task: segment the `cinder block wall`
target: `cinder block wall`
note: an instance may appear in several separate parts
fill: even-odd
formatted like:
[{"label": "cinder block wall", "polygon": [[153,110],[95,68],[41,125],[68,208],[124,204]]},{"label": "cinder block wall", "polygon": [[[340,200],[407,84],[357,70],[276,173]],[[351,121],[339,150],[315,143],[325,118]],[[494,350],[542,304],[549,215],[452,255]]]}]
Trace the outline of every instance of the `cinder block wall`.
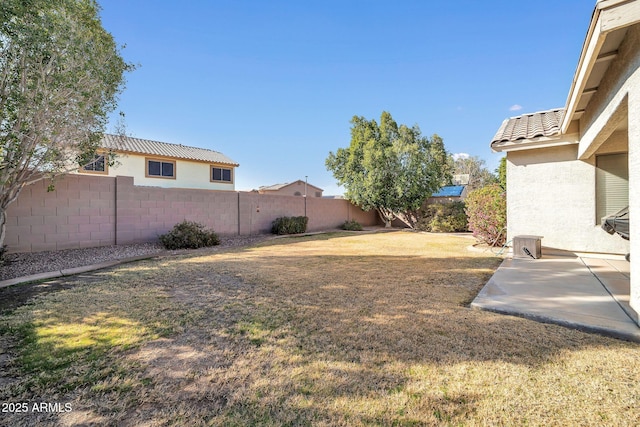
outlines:
[{"label": "cinder block wall", "polygon": [[41,181],[24,189],[17,201],[10,206],[7,212],[7,232],[5,242],[10,252],[25,252],[101,246],[155,241],[159,235],[167,232],[177,223],[186,219],[201,223],[223,235],[249,235],[269,232],[274,219],[281,216],[302,216],[306,213],[309,218],[308,231],[318,231],[335,228],[347,220],[354,219],[364,225],[376,225],[378,221],[376,212],[365,212],[345,200],[335,199],[309,198],[294,196],[264,195],[258,193],[193,189],[181,189],[135,186],[132,177],[109,177],[82,175],[69,175],[55,180],[55,192],[46,192],[50,181]]},{"label": "cinder block wall", "polygon": [[23,252],[101,246],[113,244],[115,237],[116,214],[115,205],[115,178],[70,175],[54,180],[55,191],[46,192],[51,180],[40,181],[23,189],[18,199],[7,209],[7,223],[5,243],[9,252]]}]

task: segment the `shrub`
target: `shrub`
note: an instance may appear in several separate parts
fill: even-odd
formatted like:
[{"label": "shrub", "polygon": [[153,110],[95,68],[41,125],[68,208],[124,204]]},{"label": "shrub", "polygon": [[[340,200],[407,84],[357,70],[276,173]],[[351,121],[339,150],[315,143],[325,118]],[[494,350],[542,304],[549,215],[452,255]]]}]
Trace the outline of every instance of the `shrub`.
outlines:
[{"label": "shrub", "polygon": [[308,221],[308,217],[304,216],[300,216],[296,217],[280,217],[276,219],[272,222],[272,226],[271,233],[281,235],[288,234],[300,234],[306,232]]},{"label": "shrub", "polygon": [[468,216],[469,228],[473,233],[473,235],[481,241],[493,246],[499,246],[504,244],[506,239],[506,195],[503,189],[497,184],[494,184],[472,191],[466,199],[466,212]]},{"label": "shrub", "polygon": [[341,229],[349,231],[362,231],[363,229],[362,225],[358,222],[354,220],[349,220],[351,221],[346,221],[342,224]]},{"label": "shrub", "polygon": [[453,202],[449,203],[436,203],[426,206],[419,221],[418,228],[425,231],[434,232],[462,232],[468,230],[468,226],[467,215],[465,211],[465,204],[462,202]]},{"label": "shrub", "polygon": [[178,249],[194,249],[218,245],[220,242],[218,235],[212,230],[206,230],[204,225],[194,222],[186,220],[175,225],[169,233],[159,236],[159,238],[164,247],[171,250]]}]

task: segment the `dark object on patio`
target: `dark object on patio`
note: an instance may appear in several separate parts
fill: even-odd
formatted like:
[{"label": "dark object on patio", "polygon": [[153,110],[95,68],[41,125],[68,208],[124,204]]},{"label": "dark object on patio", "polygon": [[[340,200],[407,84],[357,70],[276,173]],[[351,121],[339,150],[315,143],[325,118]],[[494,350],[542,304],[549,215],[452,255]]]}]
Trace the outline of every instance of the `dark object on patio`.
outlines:
[{"label": "dark object on patio", "polygon": [[[626,240],[630,240],[629,229],[629,206],[613,214],[606,217],[602,218],[602,222],[601,226],[604,230],[610,234],[616,233]],[[630,254],[625,255],[626,261],[630,261]]]},{"label": "dark object on patio", "polygon": [[627,207],[613,214],[606,217],[602,218],[602,222],[601,226],[604,230],[610,234],[616,233],[626,240],[629,240],[629,207]]}]

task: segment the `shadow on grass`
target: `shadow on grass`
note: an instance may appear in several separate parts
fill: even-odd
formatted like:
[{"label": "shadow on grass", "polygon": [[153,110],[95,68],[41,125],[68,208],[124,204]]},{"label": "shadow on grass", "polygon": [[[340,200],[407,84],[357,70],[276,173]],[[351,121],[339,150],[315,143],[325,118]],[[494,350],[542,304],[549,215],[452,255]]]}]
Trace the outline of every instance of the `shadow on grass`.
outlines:
[{"label": "shadow on grass", "polygon": [[[471,421],[492,399],[489,392],[495,383],[520,372],[538,372],[555,363],[560,354],[600,345],[624,349],[630,344],[549,325],[467,309],[459,304],[483,284],[491,269],[482,258],[435,258],[368,257],[368,263],[384,266],[393,265],[414,273],[401,277],[384,270],[366,283],[359,281],[358,257],[307,257],[305,264],[296,268],[311,271],[292,280],[290,267],[300,260],[296,257],[280,257],[277,267],[267,255],[262,259],[240,260],[231,258],[219,263],[208,259],[189,259],[176,288],[181,302],[209,308],[201,319],[167,347],[160,344],[143,354],[144,365],[151,366],[155,403],[166,401],[175,406],[174,413],[161,422],[175,422],[175,413],[189,413],[187,420],[205,420],[212,423],[252,425],[295,425],[311,423],[405,425],[444,424]],[[328,259],[343,267],[335,267],[331,273],[346,279],[329,281],[321,273]],[[132,418],[158,421],[150,411],[138,411]],[[158,393],[172,383],[174,394]]]},{"label": "shadow on grass", "polygon": [[[493,400],[508,408],[512,392],[520,387],[544,387],[535,393],[541,395],[557,393],[557,383],[537,383],[550,369],[552,377],[582,378],[596,384],[597,373],[584,373],[582,368],[567,373],[557,366],[564,354],[602,347],[609,351],[633,349],[630,344],[550,325],[468,309],[464,306],[488,280],[499,260],[476,256],[421,256],[312,254],[294,246],[295,254],[278,251],[287,242],[264,242],[256,248],[233,249],[210,256],[200,255],[149,261],[89,275],[97,283],[107,279],[118,283],[125,294],[133,284],[155,288],[170,295],[173,306],[156,315],[157,327],[173,328],[164,338],[150,341],[113,359],[114,365],[131,368],[138,385],[128,392],[117,391],[118,412],[108,406],[114,395],[95,388],[82,392],[78,407],[118,425],[163,424],[278,425],[417,425],[458,424],[486,417],[488,412],[498,413],[498,424],[506,424]],[[592,401],[578,394],[562,405],[589,408]],[[83,277],[62,280],[68,286],[82,285]],[[131,303],[138,310],[144,310],[131,292]],[[545,407],[534,400],[531,408]],[[520,414],[505,414],[517,418]]]}]

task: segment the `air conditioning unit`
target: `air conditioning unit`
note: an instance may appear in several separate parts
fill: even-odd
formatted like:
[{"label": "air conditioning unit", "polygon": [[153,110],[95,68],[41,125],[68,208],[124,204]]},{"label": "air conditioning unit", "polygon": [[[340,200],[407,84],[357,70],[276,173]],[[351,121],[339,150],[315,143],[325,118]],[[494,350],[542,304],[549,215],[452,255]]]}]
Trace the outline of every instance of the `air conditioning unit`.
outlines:
[{"label": "air conditioning unit", "polygon": [[513,258],[522,258],[537,259],[541,258],[541,242],[542,236],[524,235],[514,236],[513,243]]}]

